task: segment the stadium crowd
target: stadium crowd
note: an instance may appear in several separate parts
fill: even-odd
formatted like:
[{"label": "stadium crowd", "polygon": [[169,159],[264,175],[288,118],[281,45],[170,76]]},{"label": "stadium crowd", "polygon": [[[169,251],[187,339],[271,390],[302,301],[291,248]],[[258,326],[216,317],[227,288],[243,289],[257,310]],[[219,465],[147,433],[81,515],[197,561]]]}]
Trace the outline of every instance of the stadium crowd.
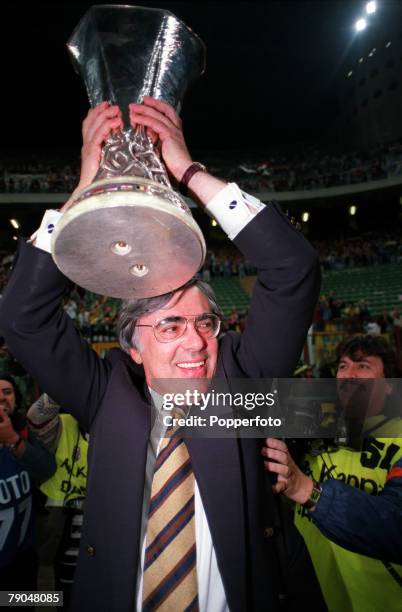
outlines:
[{"label": "stadium crowd", "polygon": [[4,157],[0,167],[0,192],[9,193],[70,193],[76,187],[79,169],[78,163],[59,162],[57,165],[53,162],[43,161],[36,159],[29,159],[22,161],[20,157],[15,159],[11,158],[5,162]]},{"label": "stadium crowd", "polygon": [[[399,140],[390,143],[379,145],[368,151],[354,151],[340,154],[330,153],[314,148],[307,149],[291,154],[273,153],[257,161],[232,159],[230,163],[221,164],[220,160],[215,159],[210,164],[215,174],[238,183],[242,189],[253,191],[265,190],[273,192],[320,189],[379,180],[402,175],[402,144]],[[0,165],[0,192],[10,193],[71,192],[77,183],[79,170],[78,161],[61,161],[57,164],[53,161],[30,159],[23,161],[19,158],[4,160]]]},{"label": "stadium crowd", "polygon": [[392,263],[400,263],[402,260],[402,240],[399,233],[393,233],[383,234],[371,233],[369,234],[345,240],[319,241],[312,241],[319,255],[323,271],[328,270],[340,270],[366,266],[378,265]]},{"label": "stadium crowd", "polygon": [[329,154],[317,149],[304,150],[294,155],[273,155],[264,160],[252,163],[242,163],[232,170],[231,179],[239,182],[240,186],[246,190],[265,190],[273,192],[320,189],[379,180],[397,176],[402,173],[402,142],[397,141],[377,146],[368,151],[360,152],[356,151],[342,154]]},{"label": "stadium crowd", "polygon": [[[314,331],[345,331],[349,333],[387,333],[394,336],[399,350],[401,344],[400,333],[401,317],[398,309],[373,314],[366,301],[360,300],[356,302],[343,300],[333,293],[326,295],[321,295],[316,307],[314,318]],[[322,270],[348,270],[358,267],[402,262],[402,241],[399,236],[390,234],[371,235],[347,240],[325,241],[313,242],[320,258]],[[119,305],[118,300],[93,294],[76,286],[65,304],[65,309],[85,338],[93,342],[107,342],[116,340],[115,326]],[[246,276],[255,276],[256,268],[232,247],[217,247],[212,250],[208,250],[204,266],[199,275],[202,280],[208,282],[212,279],[241,279]],[[223,320],[223,328],[242,331],[247,312],[238,310],[233,307],[232,312]],[[13,258],[12,254],[2,251],[0,255],[0,294],[7,281]]]}]

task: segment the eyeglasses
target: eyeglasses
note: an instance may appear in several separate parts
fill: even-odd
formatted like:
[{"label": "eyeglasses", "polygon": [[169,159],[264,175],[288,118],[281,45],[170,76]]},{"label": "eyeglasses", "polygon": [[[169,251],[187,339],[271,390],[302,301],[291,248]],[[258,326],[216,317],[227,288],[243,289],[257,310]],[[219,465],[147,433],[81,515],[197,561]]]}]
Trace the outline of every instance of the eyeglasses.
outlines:
[{"label": "eyeglasses", "polygon": [[167,343],[175,340],[183,336],[187,328],[189,320],[193,322],[196,330],[204,339],[209,339],[217,336],[220,330],[221,321],[219,317],[212,313],[204,313],[197,316],[188,318],[183,316],[171,316],[158,321],[151,325],[145,325],[137,324],[136,327],[149,327],[153,328],[154,336],[158,342]]}]

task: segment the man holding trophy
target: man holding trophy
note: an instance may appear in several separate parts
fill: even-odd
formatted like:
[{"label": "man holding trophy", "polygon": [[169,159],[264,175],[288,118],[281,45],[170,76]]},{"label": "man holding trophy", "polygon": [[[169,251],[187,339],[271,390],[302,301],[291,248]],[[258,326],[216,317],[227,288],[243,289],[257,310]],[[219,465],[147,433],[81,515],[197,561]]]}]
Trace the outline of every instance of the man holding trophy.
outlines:
[{"label": "man holding trophy", "polygon": [[[21,244],[17,264],[1,303],[0,323],[11,351],[39,383],[61,406],[74,406],[73,414],[90,434],[88,489],[80,553],[73,594],[72,610],[176,610],[233,611],[279,609],[281,588],[274,534],[274,501],[260,459],[260,441],[252,439],[185,439],[169,435],[151,398],[155,379],[255,378],[291,375],[301,351],[319,289],[318,259],[312,248],[273,202],[265,206],[236,187],[210,175],[202,165],[192,160],[185,144],[180,119],[170,100],[154,83],[176,47],[175,35],[182,24],[167,12],[135,7],[93,7],[97,10],[139,10],[142,34],[149,20],[159,19],[154,50],[147,62],[147,84],[152,80],[151,97],[143,93],[126,104],[96,100],[83,125],[81,182],[62,213],[47,212],[33,244]],[[216,219],[237,247],[259,269],[246,330],[242,335],[231,332],[218,339],[220,326],[219,311],[210,288],[191,278],[203,262],[204,241],[179,195],[167,183],[157,155],[148,150],[158,139],[161,155],[170,176]],[[120,342],[124,351],[114,349],[101,360],[80,337],[59,304],[69,284],[65,274],[83,286],[127,298],[120,319]],[[103,238],[104,259],[93,257],[94,243]],[[133,179],[123,172],[116,179],[115,167],[134,167]],[[128,123],[138,156],[132,161],[133,142],[124,141]],[[150,66],[157,56],[158,67],[150,76]],[[166,212],[162,199],[169,201],[173,211]],[[144,210],[143,199],[148,197],[150,212]],[[144,169],[144,159],[150,160],[151,170]],[[124,41],[131,37],[120,28]],[[158,243],[165,249],[160,257]]]}]

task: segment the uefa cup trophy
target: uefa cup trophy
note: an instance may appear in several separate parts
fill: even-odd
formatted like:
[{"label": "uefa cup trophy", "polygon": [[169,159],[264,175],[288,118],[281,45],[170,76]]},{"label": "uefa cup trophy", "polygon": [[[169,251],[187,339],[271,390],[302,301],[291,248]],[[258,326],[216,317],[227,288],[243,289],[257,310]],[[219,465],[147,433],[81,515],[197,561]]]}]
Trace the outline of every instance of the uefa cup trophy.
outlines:
[{"label": "uefa cup trophy", "polygon": [[63,214],[52,236],[52,255],[59,269],[78,285],[97,293],[120,298],[150,297],[171,291],[187,282],[202,266],[206,250],[203,236],[184,199],[172,189],[166,170],[144,127],[131,128],[128,117],[128,103],[141,103],[144,94],[165,101],[178,110],[188,84],[204,72],[205,48],[201,40],[183,23],[168,11],[141,7],[97,5],[89,9],[77,26],[67,45],[77,71],[83,78],[92,108],[104,100],[118,105],[123,113],[124,128],[109,137],[103,148],[100,167],[93,183],[78,194],[72,207]]}]

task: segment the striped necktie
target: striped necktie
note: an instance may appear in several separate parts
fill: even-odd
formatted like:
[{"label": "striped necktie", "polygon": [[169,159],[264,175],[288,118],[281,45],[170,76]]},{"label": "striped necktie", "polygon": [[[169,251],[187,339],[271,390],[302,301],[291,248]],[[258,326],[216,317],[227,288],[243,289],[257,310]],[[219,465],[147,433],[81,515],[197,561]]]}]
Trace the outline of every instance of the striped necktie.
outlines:
[{"label": "striped necktie", "polygon": [[198,612],[198,598],[194,509],[194,476],[188,451],[183,439],[173,435],[162,440],[156,462],[152,486],[147,529],[144,567],[143,612],[158,610],[162,612]]}]

